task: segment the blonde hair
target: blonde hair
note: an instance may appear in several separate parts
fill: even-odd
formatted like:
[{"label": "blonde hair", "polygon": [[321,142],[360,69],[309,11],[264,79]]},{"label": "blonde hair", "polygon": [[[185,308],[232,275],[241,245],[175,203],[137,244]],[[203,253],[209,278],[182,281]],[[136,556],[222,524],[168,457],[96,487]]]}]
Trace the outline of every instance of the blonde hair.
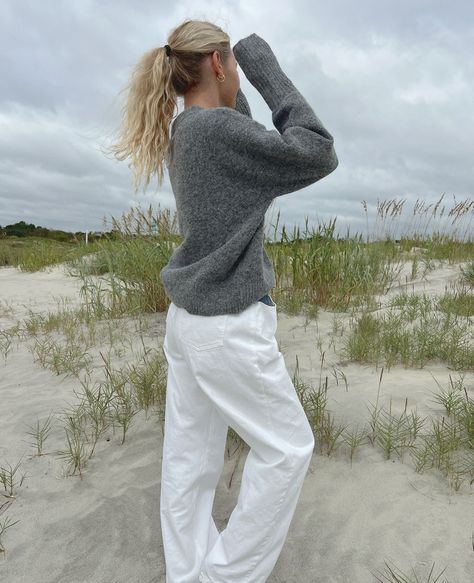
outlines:
[{"label": "blonde hair", "polygon": [[222,61],[226,62],[231,53],[229,36],[218,26],[208,21],[187,19],[170,33],[166,44],[170,45],[171,53],[168,57],[164,46],[151,49],[143,55],[132,71],[130,81],[121,92],[129,90],[126,102],[122,109],[122,121],[117,142],[108,148],[119,161],[131,157],[131,162],[128,166],[133,168],[135,194],[143,180],[145,190],[150,182],[151,176],[156,173],[160,187],[164,177],[164,163],[169,168],[170,160],[170,140],[169,131],[177,105],[177,98],[201,81],[201,66],[206,55],[218,50]]}]

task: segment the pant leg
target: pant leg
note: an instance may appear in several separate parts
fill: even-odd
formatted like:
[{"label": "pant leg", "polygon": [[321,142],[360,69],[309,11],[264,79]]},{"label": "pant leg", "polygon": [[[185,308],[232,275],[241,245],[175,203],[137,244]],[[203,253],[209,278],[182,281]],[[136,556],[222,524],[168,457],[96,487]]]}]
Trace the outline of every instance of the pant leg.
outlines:
[{"label": "pant leg", "polygon": [[201,564],[209,549],[214,545],[219,533],[211,514],[216,487],[223,467],[228,426],[213,404],[199,387],[177,343],[176,315],[177,307],[171,303],[167,316],[165,341],[163,347],[168,363],[168,369],[161,481],[160,506],[161,527],[166,567],[166,583],[197,583]]},{"label": "pant leg", "polygon": [[250,446],[243,472],[241,487],[237,503],[227,525],[203,560],[200,581],[214,583],[264,583],[273,569],[283,546],[314,448],[314,439],[311,429],[288,372],[274,335],[277,327],[276,307],[257,301],[240,313],[203,319],[179,309],[180,323],[180,344],[183,355],[199,388],[223,418]]}]

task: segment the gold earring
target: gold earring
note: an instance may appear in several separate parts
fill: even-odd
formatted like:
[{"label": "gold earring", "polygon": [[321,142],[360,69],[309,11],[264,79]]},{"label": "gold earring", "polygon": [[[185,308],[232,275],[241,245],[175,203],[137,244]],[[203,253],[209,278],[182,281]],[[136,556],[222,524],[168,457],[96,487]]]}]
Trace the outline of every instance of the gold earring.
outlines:
[{"label": "gold earring", "polygon": [[223,74],[219,74],[217,78],[220,82],[226,81],[225,80],[225,76]]}]

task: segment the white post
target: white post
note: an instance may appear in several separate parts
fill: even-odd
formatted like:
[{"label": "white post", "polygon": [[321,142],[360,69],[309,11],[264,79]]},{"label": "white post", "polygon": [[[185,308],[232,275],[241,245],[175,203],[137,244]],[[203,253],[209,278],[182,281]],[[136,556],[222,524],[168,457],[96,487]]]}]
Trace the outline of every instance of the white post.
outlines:
[{"label": "white post", "polygon": [[87,246],[88,242],[88,232],[86,229],[85,236],[85,243]]}]

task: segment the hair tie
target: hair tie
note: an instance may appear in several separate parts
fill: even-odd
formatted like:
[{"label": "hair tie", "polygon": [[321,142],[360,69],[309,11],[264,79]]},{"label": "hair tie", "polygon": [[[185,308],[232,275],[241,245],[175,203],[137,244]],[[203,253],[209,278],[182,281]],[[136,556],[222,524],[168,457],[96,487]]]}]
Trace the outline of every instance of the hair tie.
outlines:
[{"label": "hair tie", "polygon": [[164,47],[166,49],[166,53],[168,57],[170,56],[171,52],[171,47],[167,44],[165,44]]}]

